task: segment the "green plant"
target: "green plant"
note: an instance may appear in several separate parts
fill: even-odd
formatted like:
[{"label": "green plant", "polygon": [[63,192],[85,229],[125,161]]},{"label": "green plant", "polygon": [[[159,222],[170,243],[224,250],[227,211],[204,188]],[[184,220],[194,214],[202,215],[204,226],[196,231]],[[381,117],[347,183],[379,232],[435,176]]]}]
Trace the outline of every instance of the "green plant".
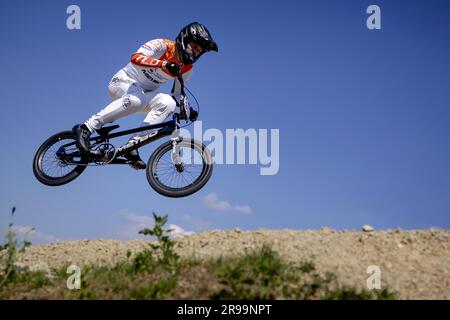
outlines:
[{"label": "green plant", "polygon": [[396,299],[396,294],[387,289],[367,291],[368,290],[361,290],[359,291],[353,288],[343,287],[344,288],[339,288],[329,292],[321,297],[321,299],[326,300],[392,300]]},{"label": "green plant", "polygon": [[395,295],[386,289],[382,291],[365,291],[339,286],[335,275],[330,273],[322,275],[316,272],[314,264],[310,260],[298,265],[293,265],[284,261],[267,245],[257,251],[246,254],[237,259],[227,258],[218,259],[212,269],[216,271],[221,287],[210,294],[210,298],[215,299],[337,299],[395,299]]},{"label": "green plant", "polygon": [[141,272],[151,272],[158,264],[158,260],[156,260],[154,256],[152,251],[148,250],[143,250],[145,251],[140,252],[136,255],[132,261],[132,263],[126,266],[125,267],[129,274],[135,274]]},{"label": "green plant", "polygon": [[167,222],[168,218],[168,215],[162,216],[158,216],[153,211],[153,215],[155,223],[153,229],[145,228],[139,231],[139,234],[147,235],[156,237],[157,243],[149,243],[154,252],[160,253],[158,261],[163,264],[169,266],[175,265],[179,261],[179,257],[173,250],[175,243],[169,236],[173,229],[165,229],[164,226]]},{"label": "green plant", "polygon": [[[19,239],[17,237],[16,233],[14,232],[12,220],[14,216],[16,209],[14,206],[11,211],[11,221],[8,225],[8,230],[6,234],[6,242],[4,245],[0,245],[0,289],[8,282],[19,276],[24,270],[24,268],[17,266],[16,262],[19,254],[25,251],[26,248],[31,245],[31,242]],[[32,232],[35,228],[31,228],[27,233]]]},{"label": "green plant", "polygon": [[218,299],[274,299],[285,280],[288,275],[286,272],[286,266],[282,261],[276,252],[274,252],[269,246],[264,246],[258,251],[246,254],[237,260],[233,259],[218,259],[217,274],[223,287],[221,290],[212,294],[211,298]]},{"label": "green plant", "polygon": [[178,280],[178,274],[174,272],[162,276],[154,282],[150,283],[145,283],[140,285],[136,288],[132,290],[123,297],[126,299],[143,299],[147,300],[152,299],[164,299],[170,297],[173,289],[176,285]]},{"label": "green plant", "polygon": [[[160,299],[170,296],[172,290],[176,285],[179,275],[179,256],[175,253],[174,248],[175,242],[170,238],[170,234],[173,230],[164,227],[168,220],[168,215],[162,216],[158,216],[153,211],[154,225],[152,229],[146,228],[139,231],[139,234],[156,237],[156,241],[149,244],[151,249],[140,252],[132,259],[131,263],[125,264],[121,268],[129,274],[136,274],[144,272],[156,272],[162,275],[151,283],[145,283],[140,285],[125,296],[126,298],[141,299]],[[127,258],[131,257],[131,253],[127,253]],[[169,275],[164,275],[167,271]]]},{"label": "green plant", "polygon": [[37,289],[42,287],[50,283],[47,273],[43,271],[33,271],[23,270],[23,272],[16,273],[14,279],[13,278],[14,283],[25,283],[29,288],[33,289]]}]

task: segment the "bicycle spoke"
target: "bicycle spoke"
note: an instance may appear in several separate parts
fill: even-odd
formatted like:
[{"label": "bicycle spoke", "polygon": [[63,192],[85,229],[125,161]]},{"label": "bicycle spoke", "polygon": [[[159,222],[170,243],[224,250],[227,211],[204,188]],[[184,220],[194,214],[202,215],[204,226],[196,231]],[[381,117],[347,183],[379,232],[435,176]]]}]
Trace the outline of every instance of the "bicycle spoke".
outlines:
[{"label": "bicycle spoke", "polygon": [[[65,176],[69,174],[76,168],[76,164],[64,163],[62,159],[57,159],[56,153],[65,145],[73,143],[73,139],[63,139],[56,142],[49,147],[43,154],[40,160],[41,166],[43,171],[48,177],[53,178],[60,178]],[[65,154],[69,154],[73,153],[77,151],[76,147],[69,146],[71,147],[69,148],[64,147]],[[75,157],[81,160],[80,156]]]},{"label": "bicycle spoke", "polygon": [[202,173],[204,165],[201,153],[197,150],[190,147],[180,146],[179,152],[180,160],[182,160],[183,169],[182,173],[178,171],[172,159],[172,149],[168,150],[158,159],[155,170],[156,176],[160,183],[171,188],[180,189],[193,184],[198,180]]}]

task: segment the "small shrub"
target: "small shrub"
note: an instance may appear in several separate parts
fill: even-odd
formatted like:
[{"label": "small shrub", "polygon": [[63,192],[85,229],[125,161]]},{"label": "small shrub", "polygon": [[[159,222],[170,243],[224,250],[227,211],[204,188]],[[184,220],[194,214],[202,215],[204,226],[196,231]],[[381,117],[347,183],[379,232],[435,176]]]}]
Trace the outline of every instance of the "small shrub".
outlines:
[{"label": "small shrub", "polygon": [[[18,239],[16,234],[13,229],[13,223],[9,222],[8,229],[6,236],[6,242],[4,245],[0,245],[0,290],[9,282],[19,279],[22,273],[26,272],[26,269],[20,267],[16,264],[17,260],[19,254],[25,251],[25,249],[31,245],[31,242],[26,241],[22,239]],[[16,209],[14,206],[11,211],[11,221],[13,219]],[[33,231],[33,228],[28,231],[29,232]]]},{"label": "small shrub", "polygon": [[50,281],[46,272],[42,271],[32,271],[34,272],[27,271],[23,271],[25,272],[16,273],[14,280],[14,283],[23,283],[27,284],[29,288],[33,289],[37,289],[49,284],[51,282]]},{"label": "small shrub", "polygon": [[391,300],[396,299],[396,295],[392,292],[387,289],[379,290],[373,290],[369,291],[365,290],[357,290],[353,288],[343,287],[345,288],[340,288],[333,291],[329,292],[322,297],[322,299],[327,300]]},{"label": "small shrub", "polygon": [[274,299],[277,293],[284,281],[286,276],[285,272],[286,266],[275,252],[265,245],[263,248],[256,252],[247,254],[237,260],[233,259],[219,259],[217,263],[218,267],[217,274],[223,287],[222,289],[212,294],[210,298],[217,299]]},{"label": "small shrub", "polygon": [[179,261],[179,257],[173,250],[175,243],[169,236],[173,229],[164,229],[164,225],[166,224],[168,219],[168,215],[162,216],[158,216],[153,211],[153,215],[155,223],[153,229],[145,228],[139,231],[139,234],[154,236],[158,242],[156,244],[152,243],[150,245],[153,251],[160,254],[158,261],[163,264],[169,266],[174,265]]},{"label": "small shrub", "polygon": [[145,283],[140,285],[136,288],[131,290],[131,292],[125,295],[124,299],[140,299],[144,300],[157,299],[164,299],[170,297],[172,293],[172,291],[176,285],[178,280],[178,275],[175,273],[160,277],[159,279],[154,282],[150,283]]},{"label": "small shrub", "polygon": [[149,250],[145,250],[143,251],[138,253],[134,258],[131,264],[131,265],[130,269],[128,267],[129,273],[135,274],[141,272],[150,272],[155,269],[155,268],[158,264],[158,262],[155,258],[153,252]]}]

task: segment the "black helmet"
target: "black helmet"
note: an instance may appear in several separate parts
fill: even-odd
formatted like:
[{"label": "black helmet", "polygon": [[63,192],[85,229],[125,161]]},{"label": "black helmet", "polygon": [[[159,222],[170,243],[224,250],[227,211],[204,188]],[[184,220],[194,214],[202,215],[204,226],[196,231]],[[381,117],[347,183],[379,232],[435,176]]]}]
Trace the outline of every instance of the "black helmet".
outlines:
[{"label": "black helmet", "polygon": [[[177,44],[180,56],[182,63],[186,65],[196,62],[199,57],[204,53],[210,51],[214,51],[218,52],[218,47],[212,38],[211,34],[205,26],[197,22],[193,22],[188,25],[182,29],[176,39]],[[202,47],[203,51],[199,54],[195,56],[191,53],[187,52],[186,45],[191,41]]]}]

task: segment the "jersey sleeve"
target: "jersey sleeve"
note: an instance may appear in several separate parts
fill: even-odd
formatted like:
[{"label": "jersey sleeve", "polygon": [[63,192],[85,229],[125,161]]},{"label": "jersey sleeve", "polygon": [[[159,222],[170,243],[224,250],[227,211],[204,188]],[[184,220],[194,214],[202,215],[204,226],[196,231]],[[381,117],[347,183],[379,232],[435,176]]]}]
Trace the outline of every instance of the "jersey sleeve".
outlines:
[{"label": "jersey sleeve", "polygon": [[130,61],[134,64],[145,67],[157,67],[161,68],[164,61],[158,59],[165,53],[166,49],[167,51],[167,46],[166,42],[162,39],[156,39],[147,42],[140,47],[137,52],[132,55]]},{"label": "jersey sleeve", "polygon": [[[173,96],[178,103],[181,95],[181,85],[178,79],[175,79],[173,85],[171,93],[172,96],[172,98]],[[192,71],[192,69],[191,69],[184,73],[183,74],[183,80],[186,81],[190,79]]]}]

